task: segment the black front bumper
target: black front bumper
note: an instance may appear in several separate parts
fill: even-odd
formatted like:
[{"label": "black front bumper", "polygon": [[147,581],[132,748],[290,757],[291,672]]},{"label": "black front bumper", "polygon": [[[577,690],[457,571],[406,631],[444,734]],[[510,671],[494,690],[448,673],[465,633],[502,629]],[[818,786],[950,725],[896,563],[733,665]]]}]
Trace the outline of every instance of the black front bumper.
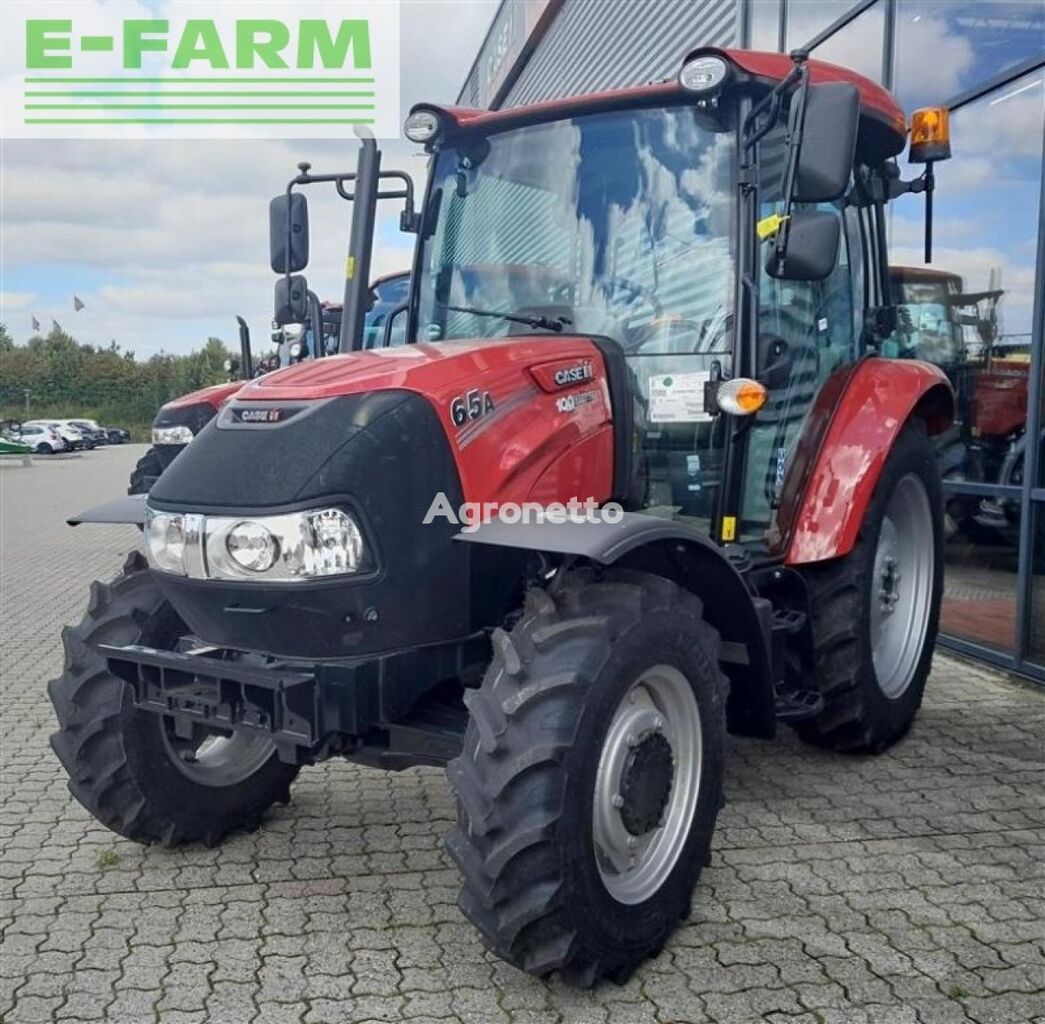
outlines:
[{"label": "black front bumper", "polygon": [[464,714],[433,701],[432,692],[440,683],[474,677],[489,658],[489,643],[485,634],[478,633],[453,642],[416,648],[373,657],[314,663],[245,657],[209,648],[194,654],[143,647],[100,645],[111,671],[131,686],[135,707],[171,718],[178,733],[188,736],[195,724],[221,731],[257,731],[271,736],[283,762],[308,765],[339,753],[399,768],[415,764],[444,764],[459,752],[464,726]]}]

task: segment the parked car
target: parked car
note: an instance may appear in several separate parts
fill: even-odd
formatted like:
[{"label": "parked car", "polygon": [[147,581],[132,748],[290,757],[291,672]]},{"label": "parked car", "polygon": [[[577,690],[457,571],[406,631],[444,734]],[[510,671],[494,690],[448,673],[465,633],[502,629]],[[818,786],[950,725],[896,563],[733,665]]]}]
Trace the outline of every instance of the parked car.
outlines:
[{"label": "parked car", "polygon": [[81,432],[85,437],[93,441],[96,446],[100,445],[104,445],[108,443],[108,435],[106,430],[101,427],[95,420],[87,419],[73,419],[68,421],[72,426]]},{"label": "parked car", "polygon": [[94,443],[85,438],[82,433],[67,421],[59,420],[37,420],[23,425],[23,430],[27,425],[51,427],[59,433],[69,450],[76,451],[94,447]]},{"label": "parked car", "polygon": [[129,443],[131,439],[130,432],[124,428],[112,427],[103,428],[106,432],[109,444],[120,444]]},{"label": "parked car", "polygon": [[32,447],[22,441],[16,440],[4,434],[0,434],[0,455],[27,455],[32,453]]},{"label": "parked car", "polygon": [[49,454],[66,450],[67,444],[57,429],[47,424],[31,422],[20,425],[16,432],[12,431],[16,439],[29,446],[36,452],[42,454]]}]

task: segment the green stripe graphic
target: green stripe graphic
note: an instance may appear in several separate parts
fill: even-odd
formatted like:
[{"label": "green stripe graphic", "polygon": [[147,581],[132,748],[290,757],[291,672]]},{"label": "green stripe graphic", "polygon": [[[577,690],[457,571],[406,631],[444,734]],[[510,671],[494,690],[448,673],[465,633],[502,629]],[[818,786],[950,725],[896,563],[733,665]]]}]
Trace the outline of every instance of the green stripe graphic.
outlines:
[{"label": "green stripe graphic", "polygon": [[275,104],[271,103],[241,104],[218,103],[206,104],[154,104],[150,103],[116,104],[109,103],[96,105],[76,104],[50,104],[26,103],[24,109],[31,110],[63,109],[88,111],[97,110],[133,110],[138,109],[164,111],[181,109],[188,110],[261,110],[272,109],[285,110],[304,109],[327,110],[374,110],[374,105],[344,104]]},{"label": "green stripe graphic", "polygon": [[145,77],[133,76],[111,77],[49,77],[26,77],[23,81],[27,84],[97,83],[123,83],[127,84],[150,83],[167,83],[189,85],[197,83],[210,84],[267,83],[288,84],[374,84],[374,78],[313,76],[307,77],[256,77],[252,76],[198,77]]},{"label": "green stripe graphic", "polygon": [[134,91],[50,91],[28,90],[23,94],[27,97],[58,97],[81,98],[104,97],[150,97],[154,98],[171,97],[231,97],[250,98],[255,96],[264,97],[283,97],[292,98],[301,96],[334,97],[373,97],[373,92],[341,91],[214,91],[209,90],[184,92],[180,91],[156,90],[138,92]]},{"label": "green stripe graphic", "polygon": [[110,125],[123,124],[151,124],[164,125],[187,124],[226,124],[249,125],[294,124],[326,124],[367,125],[375,123],[373,118],[266,118],[262,119],[236,118],[24,118],[24,124],[64,124],[68,125],[83,124],[106,124]]}]

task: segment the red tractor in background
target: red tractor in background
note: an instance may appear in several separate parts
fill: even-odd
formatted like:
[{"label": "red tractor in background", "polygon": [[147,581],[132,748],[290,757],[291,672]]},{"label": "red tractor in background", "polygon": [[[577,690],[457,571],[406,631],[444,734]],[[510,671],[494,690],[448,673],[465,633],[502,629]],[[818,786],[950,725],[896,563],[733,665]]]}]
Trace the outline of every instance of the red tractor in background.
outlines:
[{"label": "red tractor in background", "polygon": [[[272,803],[287,800],[299,768],[334,756],[395,770],[417,765],[446,765],[459,819],[447,838],[462,877],[460,906],[491,948],[513,965],[581,985],[626,978],[645,957],[657,954],[688,910],[722,804],[726,731],[768,738],[782,721],[810,742],[845,752],[879,753],[910,728],[930,669],[942,584],[942,494],[931,437],[950,427],[954,400],[946,374],[923,361],[882,358],[897,326],[884,241],[887,204],[907,192],[931,192],[931,162],[948,156],[945,111],[916,112],[911,131],[911,160],[928,162],[926,175],[905,183],[895,158],[907,144],[906,118],[882,87],[846,69],[792,55],[700,48],[687,57],[676,81],[495,112],[418,105],[406,120],[409,139],[424,144],[433,162],[421,213],[401,191],[382,191],[391,173],[381,170],[377,146],[364,141],[356,174],[337,180],[355,201],[339,355],[270,374],[243,386],[156,483],[147,499],[124,498],[70,521],[125,522],[143,526],[144,555],[136,550],[112,584],[96,583],[84,621],[65,632],[66,670],[48,688],[60,724],[51,744],[70,775],[70,791],[94,815],[117,833],[142,843],[216,842],[236,828],[254,828]],[[378,197],[406,197],[402,227],[418,234],[403,345],[362,352],[362,298]],[[309,224],[304,196],[292,189],[272,203],[272,268],[279,274],[276,319],[300,322]]]},{"label": "red tractor in background", "polygon": [[[943,481],[1021,486],[1025,459],[1030,360],[1025,344],[1013,344],[1000,333],[998,307],[1004,295],[991,273],[990,287],[980,292],[966,292],[961,275],[929,267],[890,267],[893,296],[906,327],[897,333],[898,354],[929,361],[944,369],[956,392],[956,416],[951,430],[936,438]],[[980,536],[992,535],[1014,545],[1019,539],[1019,509],[1014,503],[953,493],[947,499],[948,530],[965,530]]]},{"label": "red tractor in background", "polygon": [[[241,350],[238,379],[210,386],[176,398],[161,407],[152,426],[152,445],[138,461],[129,480],[128,494],[146,494],[171,462],[217,413],[223,403],[243,387],[243,382],[261,374],[324,354],[336,353],[341,319],[341,304],[322,303],[320,315],[324,345],[313,350],[314,328],[309,324],[289,324],[284,327],[274,327],[272,339],[277,349],[271,365],[260,359],[255,367],[251,353],[249,331],[243,318],[239,318]],[[397,308],[409,283],[409,271],[385,275],[372,282],[365,319],[368,347],[400,343],[398,338],[386,334],[384,325],[390,311]]]}]

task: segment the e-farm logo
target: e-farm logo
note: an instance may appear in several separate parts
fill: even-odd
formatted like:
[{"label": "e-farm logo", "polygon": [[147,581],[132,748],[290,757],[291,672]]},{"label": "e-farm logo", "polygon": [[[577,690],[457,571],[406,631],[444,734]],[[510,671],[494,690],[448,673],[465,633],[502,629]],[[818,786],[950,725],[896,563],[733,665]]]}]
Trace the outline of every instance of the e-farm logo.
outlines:
[{"label": "e-farm logo", "polygon": [[[398,136],[399,8],[397,0],[342,2],[308,0],[290,5],[235,0],[218,5],[191,0],[175,0],[150,6],[93,2],[30,3],[4,2],[4,36],[24,39],[24,75],[4,77],[2,111],[5,137],[296,136],[346,136],[357,125],[379,136]],[[131,8],[143,16],[117,16]]]}]

